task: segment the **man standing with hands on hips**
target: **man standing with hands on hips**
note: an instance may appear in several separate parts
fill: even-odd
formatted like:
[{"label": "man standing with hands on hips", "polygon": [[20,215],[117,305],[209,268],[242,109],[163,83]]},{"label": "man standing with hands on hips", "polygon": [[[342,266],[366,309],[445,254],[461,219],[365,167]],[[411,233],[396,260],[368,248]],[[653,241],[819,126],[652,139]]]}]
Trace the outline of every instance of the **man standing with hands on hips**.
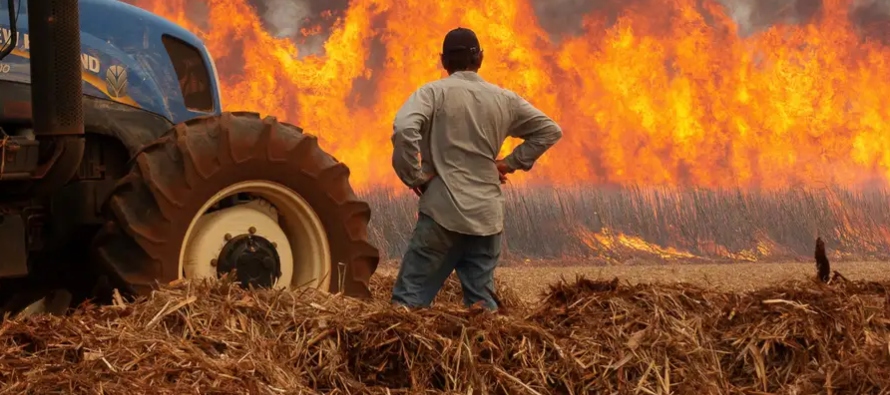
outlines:
[{"label": "man standing with hands on hips", "polygon": [[[493,274],[500,255],[504,216],[504,197],[500,188],[507,175],[517,170],[529,171],[537,159],[561,138],[563,132],[554,121],[517,94],[484,81],[477,73],[483,61],[483,52],[474,31],[458,27],[445,35],[440,62],[450,76],[422,86],[410,96],[396,115],[394,122],[392,165],[400,179],[420,196],[418,221],[401,264],[392,297],[393,304],[415,308],[429,306],[452,271],[456,271],[462,285],[464,303],[469,306],[481,301],[487,309],[496,310],[498,306],[489,290],[494,289]],[[503,160],[496,159],[507,136],[525,140]]]}]

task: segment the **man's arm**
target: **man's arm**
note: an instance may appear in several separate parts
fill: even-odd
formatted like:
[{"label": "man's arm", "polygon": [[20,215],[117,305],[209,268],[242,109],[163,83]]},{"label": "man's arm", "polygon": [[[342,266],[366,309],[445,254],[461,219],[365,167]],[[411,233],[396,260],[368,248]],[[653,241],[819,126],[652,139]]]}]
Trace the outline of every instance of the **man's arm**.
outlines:
[{"label": "man's arm", "polygon": [[393,131],[392,140],[393,148],[392,165],[396,173],[403,183],[411,188],[419,187],[428,181],[432,176],[423,174],[419,156],[420,152],[421,130],[424,125],[429,122],[433,115],[434,108],[432,91],[427,87],[422,87],[411,95],[397,113],[393,125]]},{"label": "man's arm", "polygon": [[562,130],[553,120],[520,96],[513,93],[514,108],[512,121],[508,135],[512,137],[523,139],[523,143],[516,147],[503,161],[510,173],[517,170],[529,171],[533,166],[536,160],[542,155],[562,137]]}]

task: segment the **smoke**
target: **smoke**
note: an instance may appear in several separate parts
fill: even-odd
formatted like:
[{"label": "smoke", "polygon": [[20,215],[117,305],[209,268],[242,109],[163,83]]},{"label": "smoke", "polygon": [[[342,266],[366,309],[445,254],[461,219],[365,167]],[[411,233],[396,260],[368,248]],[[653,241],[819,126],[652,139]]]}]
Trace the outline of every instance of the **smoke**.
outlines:
[{"label": "smoke", "polygon": [[788,24],[800,24],[807,23],[818,14],[822,7],[822,0],[720,0],[729,15],[739,27],[739,35],[746,36],[779,23]]},{"label": "smoke", "polygon": [[297,42],[300,55],[304,56],[310,54],[321,54],[326,37],[313,36],[303,37],[301,29],[311,28],[311,22],[316,15],[313,11],[313,0],[265,0],[267,9],[263,14],[263,18],[270,28],[270,32],[277,37],[289,38]]},{"label": "smoke", "polygon": [[[291,39],[297,43],[302,55],[323,53],[323,44],[328,38],[333,20],[325,15],[341,16],[348,7],[350,0],[249,0],[262,18],[270,33],[278,37]],[[575,36],[584,32],[584,18],[593,14],[605,21],[607,27],[615,22],[619,16],[630,8],[650,9],[654,7],[671,8],[662,0],[530,0],[542,28],[549,33],[554,41],[559,41],[562,37]],[[715,0],[723,6],[727,15],[736,22],[740,36],[749,36],[777,24],[803,24],[812,20],[821,10],[823,0]],[[872,25],[870,32],[883,32],[890,14],[890,0],[851,0],[851,20],[858,26]],[[301,31],[321,26],[321,30],[318,34],[307,37]],[[875,28],[879,20],[881,29]],[[711,0],[699,0],[700,4]],[[864,32],[872,37],[875,33]]]},{"label": "smoke", "polygon": [[[594,15],[605,20],[607,26],[615,22],[622,13],[631,8],[638,8],[642,10],[650,10],[654,8],[671,8],[668,2],[655,0],[532,0],[538,18],[543,28],[556,38],[567,35],[575,35],[583,32],[583,21],[586,15]],[[725,9],[726,14],[732,18],[739,27],[740,35],[747,36],[777,23],[806,23],[821,9],[822,0],[717,0]],[[854,1],[881,2],[890,4],[890,0],[856,0]],[[663,15],[666,20],[670,15]]]},{"label": "smoke", "polygon": [[860,28],[860,33],[866,38],[880,42],[886,45],[890,45],[890,18],[887,17],[890,15],[890,0],[855,0],[853,10],[850,15],[851,20]]},{"label": "smoke", "polygon": [[743,0],[726,0],[722,3],[726,9],[727,15],[735,21],[739,27],[739,30],[742,35],[750,34],[753,26],[754,17],[756,13],[756,7],[755,3]]},{"label": "smoke", "polygon": [[312,4],[311,0],[265,0],[264,3],[266,10],[262,15],[264,20],[270,27],[271,33],[279,37],[294,37],[299,34],[303,24],[311,18],[312,14]]},{"label": "smoke", "polygon": [[[323,46],[329,35],[332,22],[327,16],[337,16],[347,9],[349,0],[249,0],[250,4],[255,8],[265,24],[268,31],[275,37],[292,39],[297,45],[301,56],[323,53]],[[307,36],[303,33],[304,29],[309,30],[320,27],[318,34]]]},{"label": "smoke", "polygon": [[[555,41],[564,36],[571,36],[583,33],[585,16],[594,15],[606,22],[606,26],[613,24],[621,14],[633,8],[637,8],[647,14],[653,13],[644,11],[660,8],[667,10],[671,8],[668,2],[660,0],[532,0],[532,4],[541,25]],[[715,0],[724,7],[726,14],[735,21],[742,36],[747,36],[777,23],[797,24],[809,21],[822,8],[822,0]],[[890,5],[890,0],[853,0],[859,2],[882,2]],[[668,21],[670,14],[663,14],[662,19]],[[705,1],[699,0],[699,6]]]},{"label": "smoke", "polygon": [[554,38],[567,35],[569,36],[583,33],[583,18],[595,10],[601,11],[618,8],[611,3],[620,3],[609,0],[605,1],[577,0],[535,0],[532,5],[538,18],[542,28],[551,34]]},{"label": "smoke", "polygon": [[[248,0],[263,21],[268,31],[277,37],[290,39],[296,43],[302,56],[313,54],[323,54],[323,47],[330,34],[334,18],[342,16],[348,7],[350,0]],[[634,8],[645,11],[655,8],[662,8],[667,11],[661,18],[667,22],[670,17],[670,3],[663,0],[530,0],[541,27],[557,42],[562,38],[584,34],[584,19],[592,15],[609,27],[624,13]],[[736,22],[740,36],[749,36],[777,24],[802,24],[811,21],[821,10],[823,0],[715,0],[723,6],[726,14]],[[850,0],[850,19],[863,36],[890,44],[890,0]],[[206,27],[206,3],[201,1],[190,2],[188,11],[192,18],[202,28]],[[304,29],[317,31],[312,35],[304,35]],[[138,5],[139,0],[124,0]],[[711,0],[698,0],[700,4]]]}]

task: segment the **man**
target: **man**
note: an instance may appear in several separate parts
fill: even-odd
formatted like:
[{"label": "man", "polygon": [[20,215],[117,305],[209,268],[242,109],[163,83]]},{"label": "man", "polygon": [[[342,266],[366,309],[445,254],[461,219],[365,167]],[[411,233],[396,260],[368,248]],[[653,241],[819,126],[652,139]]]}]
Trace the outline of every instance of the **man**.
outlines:
[{"label": "man", "polygon": [[[395,117],[394,124],[392,165],[400,179],[420,196],[419,217],[393,289],[392,303],[413,308],[429,306],[452,271],[456,270],[462,285],[464,303],[469,306],[481,301],[489,310],[497,310],[497,305],[489,290],[493,290],[493,274],[500,255],[504,215],[504,198],[500,187],[508,174],[518,170],[529,171],[539,157],[562,137],[562,131],[556,123],[517,94],[486,82],[477,73],[482,64],[483,52],[475,33],[468,29],[460,28],[448,32],[444,40],[440,61],[450,76],[424,85],[411,95]],[[508,135],[525,141],[503,160],[496,160],[502,145]]]}]

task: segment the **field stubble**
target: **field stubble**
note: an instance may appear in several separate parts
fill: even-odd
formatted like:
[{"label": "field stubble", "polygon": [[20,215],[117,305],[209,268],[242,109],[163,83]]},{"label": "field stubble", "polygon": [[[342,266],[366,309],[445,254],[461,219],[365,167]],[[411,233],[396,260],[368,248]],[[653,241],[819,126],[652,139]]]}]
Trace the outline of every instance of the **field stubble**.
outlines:
[{"label": "field stubble", "polygon": [[[373,301],[362,301],[314,292],[246,291],[224,282],[213,286],[183,282],[166,286],[143,301],[80,309],[68,317],[41,316],[9,319],[0,324],[0,393],[136,394],[233,393],[272,394],[640,394],[890,394],[890,278],[882,263],[854,262],[855,257],[888,255],[886,225],[890,223],[885,192],[813,192],[753,193],[690,191],[589,190],[580,189],[520,189],[509,193],[505,256],[510,264],[497,270],[495,287],[506,308],[499,316],[460,306],[460,285],[450,277],[432,309],[409,311],[391,306],[388,301],[396,268],[391,261],[400,255],[414,222],[415,198],[377,193],[369,196],[376,211],[372,231],[389,259],[372,280]],[[816,272],[811,258],[816,234],[827,240],[835,268],[846,276],[827,285],[812,280]],[[767,263],[717,264],[713,262],[776,261],[784,257],[808,263],[773,264]],[[634,265],[665,262],[709,263],[684,265]]]},{"label": "field stubble", "polygon": [[[564,280],[571,281],[579,277],[600,281],[609,281],[617,277],[624,284],[652,284],[667,285],[688,284],[724,292],[750,292],[768,287],[777,286],[790,281],[804,281],[814,278],[816,271],[813,263],[799,263],[795,262],[777,263],[699,264],[675,265],[599,266],[548,265],[542,261],[531,265],[518,264],[497,268],[495,278],[525,303],[533,303],[541,299],[550,286]],[[878,261],[866,262],[842,262],[833,264],[832,269],[842,273],[847,279],[855,281],[879,281],[890,282],[890,263]],[[377,276],[394,277],[398,271],[398,262],[392,261],[378,268]],[[381,298],[389,298],[391,290],[380,289],[375,296]]]},{"label": "field stubble", "polygon": [[[745,293],[724,292],[688,284],[655,285],[579,280],[553,284],[539,303],[525,303],[501,280],[496,288],[508,308],[502,316],[459,307],[460,286],[451,278],[434,309],[411,311],[393,307],[383,298],[368,302],[311,292],[246,291],[226,284],[211,286],[182,283],[170,286],[137,303],[82,309],[69,318],[42,316],[5,321],[0,329],[0,393],[134,394],[139,393],[268,394],[627,394],[887,394],[890,387],[890,301],[886,282],[839,282],[827,285],[810,281],[794,281]],[[372,284],[377,296],[386,295],[394,278],[379,275]]]},{"label": "field stubble", "polygon": [[[505,189],[507,214],[505,222],[504,257],[507,262],[540,261],[570,261],[597,264],[764,262],[811,261],[817,235],[825,239],[832,261],[887,260],[890,256],[890,194],[885,190],[876,188],[855,190],[840,188],[799,189],[775,191],[634,188],[569,186],[551,187],[542,186],[521,188],[508,185]],[[371,237],[388,259],[397,259],[403,253],[416,218],[417,198],[410,194],[396,194],[384,191],[369,191],[363,194],[373,207]]]}]

